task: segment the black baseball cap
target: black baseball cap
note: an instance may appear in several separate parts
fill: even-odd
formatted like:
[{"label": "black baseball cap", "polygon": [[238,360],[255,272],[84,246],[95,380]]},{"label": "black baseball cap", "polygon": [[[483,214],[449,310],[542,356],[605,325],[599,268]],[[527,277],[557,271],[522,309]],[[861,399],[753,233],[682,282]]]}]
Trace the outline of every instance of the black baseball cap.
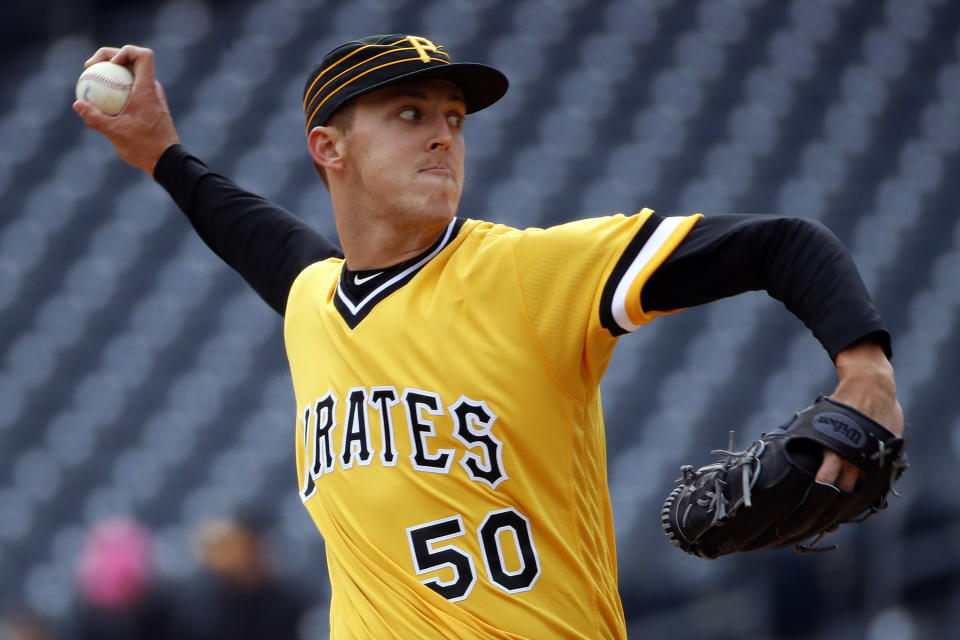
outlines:
[{"label": "black baseball cap", "polygon": [[324,125],[338,108],[350,99],[388,85],[416,78],[441,78],[451,81],[459,87],[464,94],[467,113],[473,113],[491,105],[507,92],[508,81],[505,75],[493,67],[477,63],[454,63],[444,48],[420,36],[392,34],[370,36],[340,45],[325,56],[322,62],[312,70],[305,85],[303,101],[307,133],[316,126]]}]

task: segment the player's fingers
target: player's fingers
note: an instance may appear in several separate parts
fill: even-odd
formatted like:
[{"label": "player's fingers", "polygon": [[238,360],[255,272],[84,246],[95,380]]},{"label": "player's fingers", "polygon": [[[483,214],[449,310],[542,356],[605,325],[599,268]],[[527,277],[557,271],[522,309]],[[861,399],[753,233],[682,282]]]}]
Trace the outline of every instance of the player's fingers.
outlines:
[{"label": "player's fingers", "polygon": [[84,64],[85,68],[99,62],[110,60],[121,50],[116,47],[100,47]]},{"label": "player's fingers", "polygon": [[854,491],[856,488],[861,476],[861,472],[859,468],[849,462],[845,462],[842,467],[840,476],[837,483],[840,488],[845,491],[850,492]]},{"label": "player's fingers", "polygon": [[824,450],[824,454],[822,462],[815,476],[815,481],[836,486],[838,480],[841,474],[842,461],[840,457],[832,451]]},{"label": "player's fingers", "polygon": [[88,101],[82,100],[78,100],[73,103],[72,108],[81,118],[86,125],[92,129],[99,132],[104,132],[106,124],[109,122],[110,118],[94,105]]},{"label": "player's fingers", "polygon": [[141,57],[148,54],[152,56],[152,50],[136,45],[126,44],[119,48],[110,60],[115,63],[126,66],[133,64]]},{"label": "player's fingers", "polygon": [[110,61],[130,68],[134,76],[133,92],[142,91],[145,86],[152,90],[155,81],[154,62],[154,52],[148,48],[127,44],[120,48]]},{"label": "player's fingers", "polygon": [[834,452],[825,449],[823,461],[815,477],[816,481],[835,486],[845,491],[851,492],[855,489],[862,473],[858,467],[844,460]]}]

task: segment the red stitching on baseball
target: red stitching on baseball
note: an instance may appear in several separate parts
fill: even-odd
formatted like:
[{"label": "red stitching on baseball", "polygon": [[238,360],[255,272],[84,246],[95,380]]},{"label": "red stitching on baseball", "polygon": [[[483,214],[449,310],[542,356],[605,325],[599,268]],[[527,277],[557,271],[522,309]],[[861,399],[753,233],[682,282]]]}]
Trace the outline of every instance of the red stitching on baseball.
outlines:
[{"label": "red stitching on baseball", "polygon": [[97,79],[111,88],[123,90],[130,88],[133,84],[130,82],[121,82],[95,72],[92,72],[84,75],[89,80]]}]

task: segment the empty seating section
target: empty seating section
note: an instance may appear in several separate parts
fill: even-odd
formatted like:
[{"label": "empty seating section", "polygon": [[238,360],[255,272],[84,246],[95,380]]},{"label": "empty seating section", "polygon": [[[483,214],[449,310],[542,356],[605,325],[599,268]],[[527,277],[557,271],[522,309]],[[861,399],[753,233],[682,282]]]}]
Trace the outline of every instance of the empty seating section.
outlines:
[{"label": "empty seating section", "polygon": [[[933,550],[917,544],[902,524],[921,493],[945,481],[941,474],[960,463],[960,412],[955,355],[960,347],[960,216],[955,212],[960,151],[960,11],[951,0],[799,0],[785,4],[751,0],[513,0],[211,2],[172,0],[145,12],[126,10],[102,16],[98,34],[60,32],[17,53],[42,71],[29,77],[7,65],[0,85],[0,191],[6,204],[0,234],[0,600],[19,597],[53,619],[67,613],[73,565],[86,526],[108,514],[133,513],[156,532],[159,568],[172,577],[193,571],[189,535],[197,521],[254,505],[272,514],[280,564],[315,587],[321,611],[325,588],[323,548],[295,494],[292,394],[283,356],[282,320],[207,250],[160,187],[116,158],[107,142],[70,113],[72,86],[82,63],[100,44],[134,42],[152,46],[183,144],[216,170],[298,214],[332,239],[336,232],[327,196],[306,155],[300,99],[305,75],[329,48],[355,35],[397,32],[423,33],[465,59],[485,60],[507,72],[512,89],[499,105],[467,119],[468,181],[460,214],[524,226],[545,226],[581,217],[653,207],[662,213],[764,212],[797,215],[826,223],[849,245],[893,332],[899,393],[915,432],[911,468],[893,516],[839,536],[893,549],[888,556],[919,565]],[[726,579],[729,602],[768,598],[753,631],[770,631],[775,597],[762,589],[776,570],[745,558],[714,564],[689,559],[665,544],[659,525],[659,504],[682,463],[703,462],[706,450],[726,447],[731,429],[738,447],[835,383],[831,362],[803,326],[766,295],[755,293],[662,318],[622,339],[603,386],[608,428],[610,483],[621,556],[621,586],[632,631],[643,634],[686,623],[718,601],[691,591],[695,581]],[[857,583],[880,600],[882,588],[908,595],[916,584]],[[960,551],[944,559],[955,595],[960,593]],[[944,519],[960,525],[960,500],[943,496]],[[902,618],[920,632],[942,622],[915,612]],[[864,607],[855,614],[868,625],[894,612]],[[822,621],[831,630],[850,622]]]}]

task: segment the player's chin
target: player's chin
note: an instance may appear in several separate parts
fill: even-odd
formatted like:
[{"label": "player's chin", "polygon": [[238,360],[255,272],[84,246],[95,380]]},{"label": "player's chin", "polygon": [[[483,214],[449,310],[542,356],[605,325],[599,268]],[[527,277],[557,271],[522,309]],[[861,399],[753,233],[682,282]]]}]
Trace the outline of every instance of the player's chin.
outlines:
[{"label": "player's chin", "polygon": [[430,173],[421,173],[418,182],[418,189],[424,197],[435,198],[439,200],[446,200],[451,201],[455,204],[459,202],[460,197],[462,190],[462,185],[452,174]]},{"label": "player's chin", "polygon": [[420,225],[426,225],[433,229],[436,225],[443,226],[447,225],[456,215],[456,205],[452,205],[446,201],[424,200],[417,208],[416,216]]},{"label": "player's chin", "polygon": [[437,212],[442,216],[451,217],[456,214],[461,194],[461,186],[453,180],[431,180],[426,183],[421,183],[420,193],[421,199],[428,210]]}]

